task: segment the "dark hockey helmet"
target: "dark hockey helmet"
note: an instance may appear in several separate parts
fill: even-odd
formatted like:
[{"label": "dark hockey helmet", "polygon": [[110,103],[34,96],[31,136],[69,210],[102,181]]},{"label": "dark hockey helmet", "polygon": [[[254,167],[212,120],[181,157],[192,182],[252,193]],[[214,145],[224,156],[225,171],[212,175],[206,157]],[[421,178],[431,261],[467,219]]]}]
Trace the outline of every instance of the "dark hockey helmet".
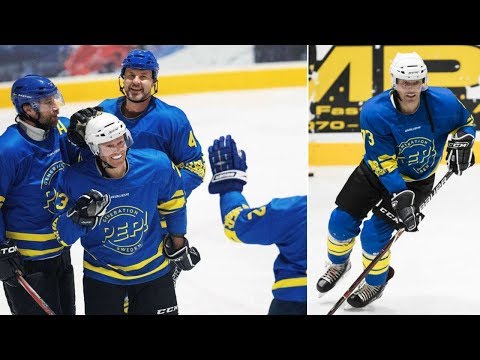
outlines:
[{"label": "dark hockey helmet", "polygon": [[143,70],[151,70],[153,75],[153,79],[157,78],[159,67],[158,63],[154,55],[150,51],[146,50],[135,49],[130,51],[126,57],[122,62],[121,75],[123,77],[126,68],[138,69]]},{"label": "dark hockey helmet", "polygon": [[40,109],[40,105],[39,101],[45,98],[52,97],[61,105],[64,105],[63,97],[56,86],[48,78],[33,74],[29,74],[15,81],[12,86],[11,91],[11,100],[15,107],[18,114],[25,114],[22,106],[25,104],[29,104],[38,112]]}]

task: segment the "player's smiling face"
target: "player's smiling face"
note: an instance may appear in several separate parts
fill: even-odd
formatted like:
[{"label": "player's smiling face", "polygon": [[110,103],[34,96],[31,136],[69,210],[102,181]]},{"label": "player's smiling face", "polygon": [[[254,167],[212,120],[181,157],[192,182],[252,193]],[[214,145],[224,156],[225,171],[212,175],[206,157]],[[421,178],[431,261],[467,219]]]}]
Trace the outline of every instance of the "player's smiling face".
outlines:
[{"label": "player's smiling face", "polygon": [[117,167],[124,163],[127,149],[126,141],[124,136],[122,135],[113,140],[105,143],[99,144],[100,156],[101,160],[107,163],[113,167]]},{"label": "player's smiling face", "polygon": [[146,70],[134,69],[126,68],[124,76],[124,85],[125,93],[128,99],[136,101],[140,101],[149,97],[154,83],[153,75],[151,70]]}]

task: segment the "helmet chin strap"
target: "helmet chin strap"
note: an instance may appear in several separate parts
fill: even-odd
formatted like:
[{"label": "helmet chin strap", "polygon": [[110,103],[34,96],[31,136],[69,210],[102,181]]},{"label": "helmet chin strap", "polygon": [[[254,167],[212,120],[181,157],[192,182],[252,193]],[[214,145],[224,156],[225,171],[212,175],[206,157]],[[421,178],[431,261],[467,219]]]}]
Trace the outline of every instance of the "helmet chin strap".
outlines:
[{"label": "helmet chin strap", "polygon": [[103,160],[99,157],[98,157],[101,163],[103,168],[105,169],[107,168],[112,169],[117,168],[111,165],[107,162]]},{"label": "helmet chin strap", "polygon": [[[47,132],[51,129],[51,126],[50,126],[46,124],[41,124],[38,119],[36,119],[32,117],[25,113],[24,113],[20,115],[20,119],[25,120],[27,120],[31,122],[35,125],[35,127],[39,128]],[[40,119],[40,113],[36,110],[35,110],[39,117]]]},{"label": "helmet chin strap", "polygon": [[103,177],[108,178],[110,178],[110,176],[107,172],[106,169],[114,169],[116,168],[112,166],[106,162],[101,159],[100,156],[97,155],[96,157],[96,161],[97,165],[101,172]]},{"label": "helmet chin strap", "polygon": [[134,103],[142,103],[150,99],[151,96],[155,95],[158,91],[158,80],[155,81],[154,86],[154,92],[149,94],[148,96],[140,100],[134,100],[130,99],[126,93],[125,94],[124,86],[121,85],[120,79],[124,78],[123,77],[121,74],[118,79],[120,92],[130,101]]},{"label": "helmet chin strap", "polygon": [[400,101],[402,101],[402,100],[397,90],[395,88],[394,93],[394,97]]},{"label": "helmet chin strap", "polygon": [[394,89],[392,93],[392,97],[394,106],[396,109],[400,111],[400,104],[399,102],[403,101],[402,100],[399,95],[398,91]]}]

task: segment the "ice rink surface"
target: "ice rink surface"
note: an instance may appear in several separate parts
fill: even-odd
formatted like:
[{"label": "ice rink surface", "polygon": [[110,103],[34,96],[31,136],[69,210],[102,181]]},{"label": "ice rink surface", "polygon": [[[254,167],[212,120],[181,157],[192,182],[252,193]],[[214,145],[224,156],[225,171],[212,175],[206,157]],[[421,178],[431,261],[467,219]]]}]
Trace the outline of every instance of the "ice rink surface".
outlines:
[{"label": "ice rink surface", "polygon": [[[480,201],[480,167],[477,165],[467,170],[461,177],[453,175],[424,209],[425,218],[416,233],[405,233],[393,244],[391,265],[395,268],[395,275],[389,282],[381,298],[362,309],[351,308],[346,302],[336,311],[335,315],[417,315],[480,314],[480,293],[477,289],[480,272],[480,264],[477,257],[480,252],[480,240],[475,227],[479,220],[476,206]],[[352,268],[338,284],[328,293],[319,299],[315,284],[322,273],[327,259],[326,244],[328,222],[337,195],[355,167],[351,166],[328,166],[313,168],[315,175],[309,179],[308,250],[308,312],[312,315],[325,315],[332,308],[362,272],[360,239],[358,237],[351,256]],[[448,170],[444,164],[438,168],[435,184]]]},{"label": "ice rink surface", "polygon": [[[266,314],[272,298],[271,289],[274,281],[273,263],[279,251],[273,246],[248,245],[235,243],[225,237],[221,221],[218,195],[210,195],[207,190],[211,175],[208,159],[208,146],[221,135],[231,134],[237,143],[238,148],[246,151],[248,170],[248,182],[243,191],[251,207],[264,205],[273,198],[307,194],[308,183],[307,176],[307,92],[306,87],[290,87],[292,88],[211,93],[160,97],[166,102],[179,107],[187,114],[197,138],[201,144],[207,165],[207,170],[204,183],[192,193],[188,200],[188,230],[187,237],[192,245],[198,248],[203,260],[190,272],[182,272],[177,282],[177,295],[180,314],[208,314],[212,315],[231,314],[248,314],[257,315]],[[72,246],[72,260],[75,270],[77,315],[84,314],[82,279],[82,262],[83,250],[79,241]],[[65,99],[67,104],[61,108],[60,115],[68,117],[76,111],[84,107],[97,105],[100,101],[74,104]],[[13,108],[0,110],[0,134],[13,122],[15,112]],[[0,314],[10,314],[2,289],[0,296]]]}]

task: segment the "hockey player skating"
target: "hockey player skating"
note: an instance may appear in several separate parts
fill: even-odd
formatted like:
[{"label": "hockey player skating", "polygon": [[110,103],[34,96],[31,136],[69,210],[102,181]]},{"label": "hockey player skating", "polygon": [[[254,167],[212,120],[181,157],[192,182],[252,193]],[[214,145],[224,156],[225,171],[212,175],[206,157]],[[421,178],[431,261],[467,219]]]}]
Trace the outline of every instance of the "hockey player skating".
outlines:
[{"label": "hockey player skating", "polygon": [[33,74],[24,76],[13,83],[11,90],[11,99],[18,114],[15,119],[16,124],[9,126],[0,139],[0,152],[2,156],[0,163],[0,278],[4,283],[5,294],[12,314],[25,315],[46,314],[42,310],[19,284],[15,276],[15,270],[20,269],[27,281],[58,315],[75,315],[75,296],[74,277],[69,248],[61,245],[57,242],[51,228],[55,209],[55,198],[64,199],[63,194],[57,193],[56,189],[59,176],[63,171],[66,163],[75,161],[80,151],[67,140],[68,118],[59,117],[59,107],[65,104],[63,98],[57,87],[47,78]]},{"label": "hockey player skating", "polygon": [[[125,124],[112,114],[99,112],[86,125],[85,140],[94,157],[66,169],[59,186],[67,200],[62,205],[63,209],[52,225],[59,243],[71,246],[79,237],[84,248],[84,290],[85,314],[124,314],[124,299],[128,295],[129,303],[128,314],[178,314],[177,303],[170,261],[183,270],[191,270],[200,259],[199,253],[184,237],[186,230],[186,215],[184,189],[178,169],[164,153],[153,149],[130,149],[133,140]],[[160,224],[160,215],[165,216],[168,234],[165,238]]]},{"label": "hockey player skating", "polygon": [[274,263],[275,282],[272,289],[273,296],[268,315],[305,315],[307,311],[306,297],[307,274],[306,276],[307,260],[306,248],[307,244],[306,224],[307,214],[307,196],[296,196],[284,198],[275,198],[266,205],[251,209],[242,193],[243,187],[247,183],[246,168],[247,170],[245,151],[237,152],[235,141],[228,135],[215,140],[208,150],[210,163],[213,174],[209,187],[210,194],[220,194],[220,203],[221,215],[225,233],[229,239],[241,243],[267,245],[275,244],[278,248],[280,253]]},{"label": "hockey player skating", "polygon": [[[363,229],[360,236],[363,252],[363,264],[366,268],[390,239],[394,230],[403,227],[409,232],[417,231],[419,223],[423,216],[416,208],[425,200],[434,184],[435,173],[447,143],[447,167],[459,176],[474,163],[473,147],[475,136],[474,120],[472,116],[449,89],[438,87],[427,87],[427,68],[422,59],[417,53],[397,53],[390,67],[392,88],[372,98],[365,103],[360,114],[360,125],[365,147],[365,153],[360,164],[351,175],[336,198],[336,207],[331,214],[328,226],[327,249],[331,264],[317,282],[317,289],[322,295],[332,289],[338,281],[351,268],[350,255],[356,238],[360,233],[360,226],[371,209],[374,215],[363,223]],[[394,273],[390,265],[391,253],[387,251],[365,278],[365,282],[346,300],[353,307],[364,307],[381,296],[388,281]],[[448,134],[452,134],[451,139],[447,142]]]},{"label": "hockey player skating", "polygon": [[[107,99],[100,103],[99,107],[83,109],[72,115],[69,129],[69,135],[73,142],[80,146],[86,146],[84,141],[85,125],[90,117],[94,115],[98,108],[115,115],[126,124],[134,141],[133,148],[150,148],[163,151],[180,170],[186,198],[202,183],[205,172],[205,166],[201,146],[194,134],[192,127],[185,113],[177,107],[168,104],[154,96],[158,90],[158,82],[157,78],[159,67],[157,60],[151,52],[146,50],[133,49],[122,62],[122,68],[118,79],[120,92],[124,95],[113,99]],[[174,279],[178,276],[180,269],[176,269]],[[162,228],[166,222],[162,220]]]}]

